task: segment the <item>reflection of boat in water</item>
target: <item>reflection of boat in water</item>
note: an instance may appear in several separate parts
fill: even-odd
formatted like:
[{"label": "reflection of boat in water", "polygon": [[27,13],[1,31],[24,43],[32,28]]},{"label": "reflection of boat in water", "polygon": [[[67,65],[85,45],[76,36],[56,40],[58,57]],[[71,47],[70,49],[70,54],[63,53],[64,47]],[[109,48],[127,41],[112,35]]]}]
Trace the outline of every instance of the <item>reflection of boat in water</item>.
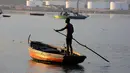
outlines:
[{"label": "reflection of boat in water", "polygon": [[[30,73],[34,72],[32,73],[72,73],[70,72],[77,73],[84,73],[84,67],[81,65],[64,65],[54,64],[56,65],[52,64],[54,65],[50,64],[40,63],[34,60],[29,60],[28,62],[29,68],[28,69],[29,73]],[[31,71],[32,71],[32,72],[31,72]]]},{"label": "reflection of boat in water", "polygon": [[[86,56],[82,55],[77,52],[73,52],[73,55],[66,55],[65,50],[67,48],[63,48],[54,46],[47,44],[37,41],[30,41],[29,44],[30,48],[29,46],[29,51],[30,57],[31,57],[35,60],[40,61],[46,63],[44,62],[48,63],[52,63],[67,64],[76,64],[81,63],[85,60]],[[27,39],[30,39],[30,35],[29,38]]]}]

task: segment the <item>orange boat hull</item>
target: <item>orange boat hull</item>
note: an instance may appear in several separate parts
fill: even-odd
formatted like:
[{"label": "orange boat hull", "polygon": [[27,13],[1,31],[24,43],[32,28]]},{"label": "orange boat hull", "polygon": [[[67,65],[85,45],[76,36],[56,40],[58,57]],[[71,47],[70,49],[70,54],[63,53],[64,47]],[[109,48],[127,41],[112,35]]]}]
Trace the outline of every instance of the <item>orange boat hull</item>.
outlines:
[{"label": "orange boat hull", "polygon": [[63,55],[59,55],[50,53],[43,52],[33,49],[30,47],[29,49],[29,53],[32,58],[45,61],[56,62],[62,63],[63,62],[63,58],[64,56]]}]

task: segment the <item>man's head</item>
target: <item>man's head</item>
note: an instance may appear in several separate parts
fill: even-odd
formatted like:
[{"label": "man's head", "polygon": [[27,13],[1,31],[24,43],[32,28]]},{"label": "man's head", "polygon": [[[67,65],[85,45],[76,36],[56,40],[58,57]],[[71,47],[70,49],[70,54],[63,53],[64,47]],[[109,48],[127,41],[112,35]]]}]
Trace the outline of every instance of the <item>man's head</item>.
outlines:
[{"label": "man's head", "polygon": [[65,23],[70,23],[70,18],[66,18]]}]

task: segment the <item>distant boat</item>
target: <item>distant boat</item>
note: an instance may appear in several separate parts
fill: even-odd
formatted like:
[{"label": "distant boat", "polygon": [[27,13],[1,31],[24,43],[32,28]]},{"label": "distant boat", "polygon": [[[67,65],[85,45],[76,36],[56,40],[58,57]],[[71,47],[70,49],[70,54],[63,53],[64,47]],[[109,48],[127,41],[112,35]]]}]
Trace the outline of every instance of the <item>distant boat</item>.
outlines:
[{"label": "distant boat", "polygon": [[77,0],[77,12],[69,11],[75,15],[73,16],[70,15],[69,18],[74,19],[87,19],[85,18],[89,17],[89,15],[85,16],[86,15],[79,14],[79,0]]},{"label": "distant boat", "polygon": [[30,13],[30,15],[40,16],[44,16],[44,13]]},{"label": "distant boat", "polygon": [[12,17],[9,15],[4,15],[6,14],[2,15],[4,17]]},{"label": "distant boat", "polygon": [[89,15],[85,16],[77,13],[75,13],[71,11],[66,13],[68,14],[66,15],[65,13],[67,12],[61,12],[65,14],[55,15],[54,14],[54,18],[61,19],[66,19],[68,17],[71,19],[87,19],[85,18],[89,17]]},{"label": "distant boat", "polygon": [[76,15],[78,16],[69,16],[70,19],[85,19],[90,16],[86,15],[88,16],[80,15]]},{"label": "distant boat", "polygon": [[11,17],[11,16],[7,14],[3,14],[3,12],[1,8],[0,10],[0,14],[4,17]]},{"label": "distant boat", "polygon": [[68,17],[71,19],[87,19],[85,18],[89,17],[89,15],[85,16],[86,15],[79,14],[79,0],[77,2],[77,12],[69,11],[63,11],[59,14],[61,15],[54,15],[54,18],[62,19],[66,19]]}]

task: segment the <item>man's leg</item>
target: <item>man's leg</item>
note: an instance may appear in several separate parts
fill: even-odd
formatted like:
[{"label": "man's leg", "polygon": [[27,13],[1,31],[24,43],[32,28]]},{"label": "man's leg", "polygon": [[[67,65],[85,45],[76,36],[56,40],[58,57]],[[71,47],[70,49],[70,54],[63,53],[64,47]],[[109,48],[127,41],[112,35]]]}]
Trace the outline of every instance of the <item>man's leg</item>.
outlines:
[{"label": "man's leg", "polygon": [[68,38],[66,38],[66,42],[67,48],[67,55],[69,55],[69,42]]},{"label": "man's leg", "polygon": [[71,56],[73,53],[72,43],[72,39],[71,37],[69,45],[70,43],[69,47],[70,45]]},{"label": "man's leg", "polygon": [[71,44],[70,46],[71,56],[73,53],[73,49]]}]

